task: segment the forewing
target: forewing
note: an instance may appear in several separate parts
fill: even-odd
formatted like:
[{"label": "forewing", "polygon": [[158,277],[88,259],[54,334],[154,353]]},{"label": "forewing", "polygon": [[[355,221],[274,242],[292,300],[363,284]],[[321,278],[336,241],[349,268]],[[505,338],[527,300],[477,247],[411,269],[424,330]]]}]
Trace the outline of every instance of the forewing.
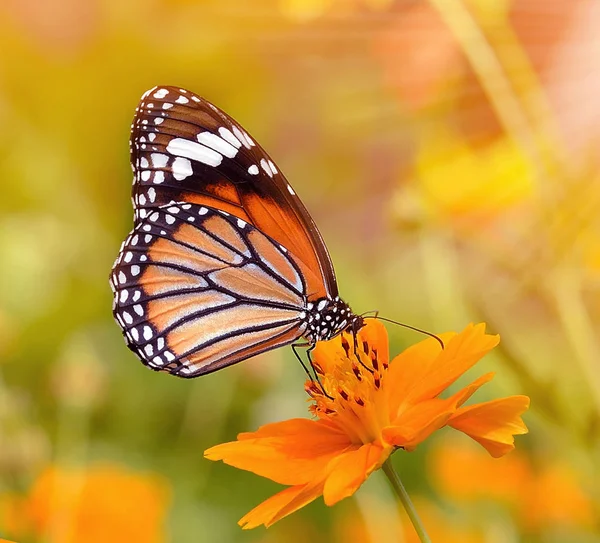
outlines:
[{"label": "forewing", "polygon": [[305,332],[303,308],[305,304],[306,287],[299,268],[279,245],[244,220],[219,210],[191,203],[174,203],[149,210],[145,217],[139,220],[125,241],[113,268],[111,283],[114,294],[114,315],[123,332],[129,347],[149,367],[185,377],[195,377],[235,363],[261,352],[295,341]]},{"label": "forewing", "polygon": [[238,123],[211,103],[189,91],[175,87],[154,87],[142,97],[133,122],[130,147],[134,179],[133,197],[137,220],[143,220],[153,208],[167,203],[183,201],[221,209],[252,224],[287,249],[300,267],[307,283],[308,299],[337,296],[337,287],[332,263],[319,231],[303,204],[278,168],[268,155]]}]

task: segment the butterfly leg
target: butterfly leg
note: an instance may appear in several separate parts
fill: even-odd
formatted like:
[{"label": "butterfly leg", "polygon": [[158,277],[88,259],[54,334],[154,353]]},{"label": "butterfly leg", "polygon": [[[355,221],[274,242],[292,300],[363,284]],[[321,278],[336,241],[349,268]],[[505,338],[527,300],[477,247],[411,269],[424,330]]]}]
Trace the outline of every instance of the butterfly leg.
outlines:
[{"label": "butterfly leg", "polygon": [[[295,356],[300,363],[302,367],[309,379],[309,380],[314,381],[315,379],[311,374],[297,350],[298,348],[302,348],[306,347],[310,345],[309,343],[295,343],[291,345],[291,346]],[[310,363],[310,356],[309,361]],[[311,365],[312,368],[312,362]],[[314,367],[313,370],[314,372]]]},{"label": "butterfly leg", "polygon": [[[314,382],[316,381],[324,395],[333,400],[333,399],[325,390],[321,382],[318,374],[313,364],[311,356],[311,352],[315,347],[315,345],[308,343],[297,343],[291,345],[293,351],[297,359],[298,359],[302,366],[309,379]],[[313,376],[309,371],[297,350],[299,348],[304,348],[308,347],[305,352],[309,362],[309,364],[313,371]]]}]

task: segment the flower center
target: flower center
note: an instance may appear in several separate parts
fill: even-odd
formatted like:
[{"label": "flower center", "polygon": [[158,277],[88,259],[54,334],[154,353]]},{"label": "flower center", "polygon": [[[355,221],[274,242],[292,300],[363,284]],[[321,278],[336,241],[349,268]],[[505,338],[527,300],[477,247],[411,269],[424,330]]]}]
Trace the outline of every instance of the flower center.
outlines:
[{"label": "flower center", "polygon": [[383,382],[389,365],[379,360],[376,347],[370,345],[351,332],[345,332],[333,340],[340,342],[342,349],[336,349],[336,354],[326,360],[326,367],[314,362],[313,367],[318,377],[318,381],[307,381],[305,387],[313,402],[309,410],[316,416],[333,422],[349,435],[354,443],[370,443],[380,440],[382,428],[390,424],[384,395]]}]

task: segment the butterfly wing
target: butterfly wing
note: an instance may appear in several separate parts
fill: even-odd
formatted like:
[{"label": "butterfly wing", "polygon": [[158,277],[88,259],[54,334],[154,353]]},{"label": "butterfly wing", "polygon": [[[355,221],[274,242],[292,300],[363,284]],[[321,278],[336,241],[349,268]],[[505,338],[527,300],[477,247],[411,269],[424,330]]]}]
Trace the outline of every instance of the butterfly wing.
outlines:
[{"label": "butterfly wing", "polygon": [[304,311],[306,287],[299,267],[278,244],[247,222],[222,211],[191,203],[176,203],[155,208],[139,221],[124,243],[113,270],[111,281],[115,299],[113,311],[129,346],[145,364],[156,370],[166,371],[182,377],[193,377],[211,372],[276,347],[290,343],[301,337],[306,328]]},{"label": "butterfly wing", "polygon": [[154,87],[142,97],[132,125],[131,145],[131,162],[135,174],[133,196],[137,220],[145,218],[154,207],[172,202],[189,202],[223,210],[251,224],[286,248],[306,279],[308,300],[314,300],[325,297],[334,298],[338,293],[333,266],[322,238],[312,218],[281,172],[268,155],[238,123],[212,104],[189,91],[175,87]]}]

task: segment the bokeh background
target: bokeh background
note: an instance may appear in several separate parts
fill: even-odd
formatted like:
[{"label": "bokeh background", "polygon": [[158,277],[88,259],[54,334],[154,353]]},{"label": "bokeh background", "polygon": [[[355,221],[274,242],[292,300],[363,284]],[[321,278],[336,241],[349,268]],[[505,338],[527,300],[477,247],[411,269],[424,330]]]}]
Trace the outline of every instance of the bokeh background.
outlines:
[{"label": "bokeh background", "polygon": [[[127,132],[140,94],[156,84],[182,85],[204,96],[238,119],[278,162],[316,219],[332,253],[343,295],[357,312],[378,309],[383,315],[435,332],[461,329],[470,321],[483,321],[503,338],[500,347],[474,370],[497,371],[497,377],[476,399],[511,394],[529,394],[533,408],[524,416],[531,433],[517,438],[517,451],[496,461],[468,439],[442,430],[413,453],[398,453],[393,459],[436,542],[535,543],[590,543],[600,541],[600,154],[600,3],[596,0],[218,0],[87,0],[3,0],[0,6],[0,535],[21,542],[365,542],[415,541],[411,526],[398,511],[381,472],[374,475],[355,496],[330,509],[319,500],[268,530],[240,531],[235,522],[251,508],[280,489],[274,483],[202,458],[203,450],[266,422],[307,415],[302,371],[289,349],[281,349],[198,380],[181,380],[146,370],[126,348],[112,316],[108,274],[120,244],[132,224]],[[391,348],[395,352],[422,338],[390,326]]]}]

